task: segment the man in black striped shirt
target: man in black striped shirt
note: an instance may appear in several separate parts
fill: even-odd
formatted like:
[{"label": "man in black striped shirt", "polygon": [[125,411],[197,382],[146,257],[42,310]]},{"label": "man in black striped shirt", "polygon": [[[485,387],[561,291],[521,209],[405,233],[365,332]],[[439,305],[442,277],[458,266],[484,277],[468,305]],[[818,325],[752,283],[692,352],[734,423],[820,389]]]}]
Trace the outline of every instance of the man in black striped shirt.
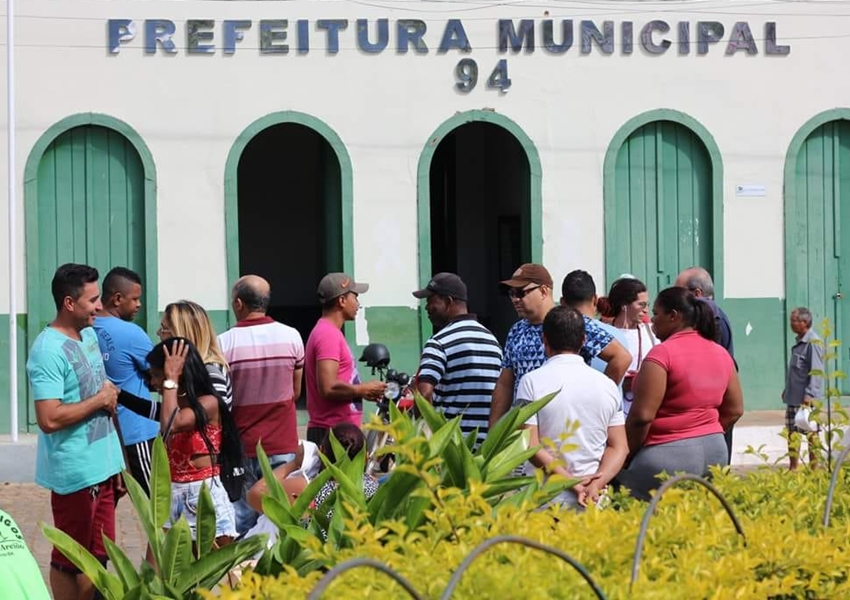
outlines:
[{"label": "man in black striped shirt", "polygon": [[477,445],[486,439],[492,394],[501,369],[502,350],[493,334],[476,320],[476,316],[467,312],[467,287],[458,275],[451,273],[439,273],[433,277],[425,288],[412,294],[417,298],[427,300],[426,310],[435,330],[434,335],[427,341],[423,350],[417,380],[417,390],[449,419],[461,416],[461,430],[465,435],[477,429]]}]

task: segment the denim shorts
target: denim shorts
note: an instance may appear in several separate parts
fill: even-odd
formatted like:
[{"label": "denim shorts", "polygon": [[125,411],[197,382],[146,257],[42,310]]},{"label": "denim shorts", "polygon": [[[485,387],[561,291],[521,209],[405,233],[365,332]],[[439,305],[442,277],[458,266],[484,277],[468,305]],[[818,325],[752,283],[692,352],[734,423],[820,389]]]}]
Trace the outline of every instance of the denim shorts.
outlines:
[{"label": "denim shorts", "polygon": [[206,483],[212,498],[216,519],[216,537],[225,536],[236,537],[235,518],[233,506],[230,501],[228,495],[218,475],[208,479],[190,482],[172,482],[172,492],[170,516],[165,525],[166,530],[182,516],[185,517],[189,525],[193,540],[196,539],[196,528],[197,508],[202,484]]}]

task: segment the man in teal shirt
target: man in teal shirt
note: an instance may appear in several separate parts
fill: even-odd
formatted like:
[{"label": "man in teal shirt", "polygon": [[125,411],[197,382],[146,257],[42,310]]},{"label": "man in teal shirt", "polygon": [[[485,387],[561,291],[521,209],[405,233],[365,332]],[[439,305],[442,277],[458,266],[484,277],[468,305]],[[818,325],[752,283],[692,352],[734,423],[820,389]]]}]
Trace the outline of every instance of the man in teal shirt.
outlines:
[{"label": "man in teal shirt", "polygon": [[9,514],[0,508],[0,598],[7,600],[50,600],[49,594],[36,561],[29,549],[19,527]]},{"label": "man in teal shirt", "polygon": [[[97,270],[86,265],[66,264],[57,269],[52,282],[52,292],[58,315],[37,337],[31,349],[27,367],[39,429],[35,482],[51,490],[51,506],[55,526],[72,537],[104,564],[108,561],[102,536],[115,540],[115,488],[120,485],[120,473],[124,467],[123,455],[113,422],[119,389],[107,379],[96,335],[92,327],[96,313],[101,307]],[[54,548],[51,557],[50,583],[55,600],[91,599],[94,591],[92,584],[68,558]]]}]

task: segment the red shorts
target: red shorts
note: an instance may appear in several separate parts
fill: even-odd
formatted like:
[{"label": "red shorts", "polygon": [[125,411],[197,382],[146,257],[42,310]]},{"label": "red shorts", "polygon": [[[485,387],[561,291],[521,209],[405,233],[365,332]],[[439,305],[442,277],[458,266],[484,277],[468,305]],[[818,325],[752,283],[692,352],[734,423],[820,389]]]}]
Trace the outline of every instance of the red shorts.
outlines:
[{"label": "red shorts", "polygon": [[[115,476],[101,483],[66,495],[51,492],[51,505],[53,514],[54,526],[67,534],[80,544],[104,564],[107,558],[102,535],[107,535],[113,542],[115,538],[115,501],[114,496]],[[54,547],[51,556],[51,566],[61,571],[71,573],[81,573],[76,566]]]}]

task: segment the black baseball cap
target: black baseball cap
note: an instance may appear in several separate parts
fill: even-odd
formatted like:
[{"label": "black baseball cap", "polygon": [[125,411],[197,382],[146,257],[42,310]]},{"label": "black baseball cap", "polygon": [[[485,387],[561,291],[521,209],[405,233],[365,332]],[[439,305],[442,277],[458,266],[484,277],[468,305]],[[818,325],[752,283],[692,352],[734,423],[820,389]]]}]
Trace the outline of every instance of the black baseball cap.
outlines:
[{"label": "black baseball cap", "polygon": [[417,291],[413,292],[413,296],[420,299],[428,298],[433,295],[437,295],[447,297],[466,302],[468,294],[466,285],[459,276],[453,273],[444,272],[434,275],[425,288]]}]

